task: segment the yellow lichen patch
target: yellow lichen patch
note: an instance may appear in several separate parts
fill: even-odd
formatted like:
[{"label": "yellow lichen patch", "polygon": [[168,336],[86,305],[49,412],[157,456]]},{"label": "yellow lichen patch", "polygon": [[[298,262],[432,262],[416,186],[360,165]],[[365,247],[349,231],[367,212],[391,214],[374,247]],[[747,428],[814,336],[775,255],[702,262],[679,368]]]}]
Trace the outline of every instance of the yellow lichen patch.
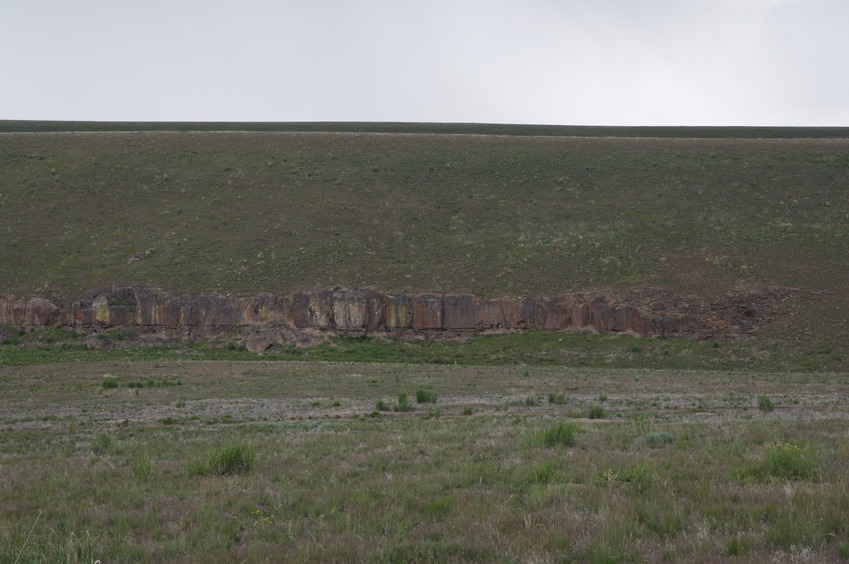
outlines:
[{"label": "yellow lichen patch", "polygon": [[92,303],[92,306],[95,312],[95,320],[100,323],[108,324],[110,319],[108,299],[104,294],[94,299]]}]

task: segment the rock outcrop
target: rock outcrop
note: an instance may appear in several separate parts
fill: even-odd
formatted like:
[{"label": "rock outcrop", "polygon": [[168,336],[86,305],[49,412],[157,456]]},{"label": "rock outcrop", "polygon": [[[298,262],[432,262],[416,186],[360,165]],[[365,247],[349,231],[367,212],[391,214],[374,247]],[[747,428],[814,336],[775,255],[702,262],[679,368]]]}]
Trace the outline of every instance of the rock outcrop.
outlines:
[{"label": "rock outcrop", "polygon": [[677,296],[665,290],[645,289],[615,296],[595,292],[573,293],[550,296],[481,298],[467,294],[437,294],[395,295],[367,289],[322,289],[285,296],[263,293],[253,297],[212,294],[175,296],[162,289],[142,287],[114,287],[86,291],[80,299],[62,308],[43,297],[0,296],[0,324],[27,330],[50,325],[60,325],[91,334],[115,327],[134,326],[167,336],[205,338],[243,328],[256,328],[245,337],[246,348],[260,352],[274,345],[288,343],[307,345],[315,342],[318,334],[354,335],[375,334],[448,338],[481,333],[576,330],[627,333],[648,336],[724,338],[750,333],[772,317],[775,306],[796,291],[772,288],[756,292],[727,294],[708,300]]}]

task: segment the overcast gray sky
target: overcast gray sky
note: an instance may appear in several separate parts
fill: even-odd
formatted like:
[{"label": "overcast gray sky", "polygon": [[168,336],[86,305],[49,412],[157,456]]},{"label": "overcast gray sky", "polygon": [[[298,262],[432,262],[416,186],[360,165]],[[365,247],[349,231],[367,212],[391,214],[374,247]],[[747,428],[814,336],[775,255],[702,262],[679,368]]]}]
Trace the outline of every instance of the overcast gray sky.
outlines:
[{"label": "overcast gray sky", "polygon": [[0,119],[256,121],[416,121],[626,125],[849,125],[849,0],[350,0],[273,1],[267,0],[0,0],[0,51],[3,63],[0,87]]}]

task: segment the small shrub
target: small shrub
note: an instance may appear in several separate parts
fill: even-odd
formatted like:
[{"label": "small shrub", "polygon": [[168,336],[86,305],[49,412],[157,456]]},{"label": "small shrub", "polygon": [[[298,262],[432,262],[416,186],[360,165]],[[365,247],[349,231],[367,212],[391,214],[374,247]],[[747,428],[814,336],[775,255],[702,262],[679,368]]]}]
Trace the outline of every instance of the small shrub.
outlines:
[{"label": "small shrub", "polygon": [[235,443],[211,454],[209,460],[209,473],[222,476],[226,475],[243,474],[249,472],[253,469],[255,462],[255,456],[253,451],[247,446],[241,443]]},{"label": "small shrub", "polygon": [[387,403],[382,399],[381,399],[377,401],[376,406],[376,411],[390,411],[391,409]]},{"label": "small shrub", "polygon": [[437,399],[437,395],[435,392],[422,389],[416,390],[416,399],[417,403],[421,404],[426,403],[436,403]]},{"label": "small shrub", "polygon": [[536,396],[528,396],[523,400],[523,404],[526,406],[531,407],[536,406],[538,402],[538,400]]},{"label": "small shrub", "polygon": [[140,389],[144,387],[144,383],[140,381],[132,381],[127,384],[127,387],[131,389]]},{"label": "small shrub", "polygon": [[562,394],[548,393],[548,402],[557,405],[561,405],[565,404],[566,400],[565,396]]},{"label": "small shrub", "polygon": [[538,439],[545,447],[554,447],[563,446],[570,447],[575,445],[575,435],[578,431],[578,427],[570,423],[560,422],[539,432]]},{"label": "small shrub", "polygon": [[118,388],[118,382],[114,379],[108,378],[110,379],[104,379],[101,383],[101,387],[104,389],[113,389]]},{"label": "small shrub", "polygon": [[587,417],[590,419],[605,419],[605,411],[602,405],[597,405],[593,406],[589,409]]},{"label": "small shrub", "polygon": [[818,470],[819,464],[811,452],[796,445],[788,443],[775,442],[766,447],[763,464],[769,475],[780,478],[791,480],[798,479],[803,480],[813,478]]},{"label": "small shrub", "polygon": [[607,394],[603,393],[601,393],[598,397],[598,401],[602,403],[606,402],[608,399],[608,398]]},{"label": "small shrub", "polygon": [[466,405],[463,409],[463,415],[468,416],[472,415],[475,413],[475,409],[471,406],[470,405]]},{"label": "small shrub", "polygon": [[774,404],[769,396],[763,395],[758,397],[758,407],[760,411],[765,412],[772,412],[774,409]]},{"label": "small shrub", "polygon": [[186,406],[186,402],[183,400],[178,400],[175,405],[177,409],[178,408],[183,408]]},{"label": "small shrub", "polygon": [[102,433],[95,437],[92,442],[92,451],[96,454],[107,454],[113,452],[116,447],[115,442],[110,434]]},{"label": "small shrub", "polygon": [[738,476],[744,479],[748,478],[766,481],[775,479],[792,481],[797,480],[807,480],[815,478],[819,468],[819,463],[810,451],[794,444],[777,441],[767,445],[760,460],[738,471]]},{"label": "small shrub", "polygon": [[398,412],[406,412],[414,410],[414,406],[410,403],[406,394],[400,394],[398,397],[397,403],[394,410]]},{"label": "small shrub", "polygon": [[641,413],[636,416],[634,420],[634,425],[637,432],[643,434],[648,433],[651,427],[652,421],[651,416],[644,413]]}]

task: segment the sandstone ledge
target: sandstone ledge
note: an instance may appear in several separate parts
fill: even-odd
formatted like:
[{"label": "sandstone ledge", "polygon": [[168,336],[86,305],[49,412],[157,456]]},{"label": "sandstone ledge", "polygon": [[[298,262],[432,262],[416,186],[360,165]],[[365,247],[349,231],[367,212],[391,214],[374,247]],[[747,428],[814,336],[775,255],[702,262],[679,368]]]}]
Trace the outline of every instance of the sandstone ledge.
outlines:
[{"label": "sandstone ledge", "polygon": [[467,294],[395,294],[366,289],[321,289],[281,296],[265,292],[252,297],[215,294],[174,295],[162,289],[143,287],[115,287],[89,290],[69,305],[57,304],[41,296],[0,296],[0,324],[28,330],[56,325],[91,334],[115,327],[136,326],[164,336],[206,338],[244,328],[247,348],[260,351],[274,344],[291,343],[309,345],[320,335],[377,335],[449,338],[483,333],[578,330],[627,333],[643,336],[726,338],[749,334],[773,318],[779,303],[797,291],[778,288],[725,294],[708,300],[674,294],[663,289],[649,288],[616,295],[598,292],[567,293],[549,296],[480,298]]}]

